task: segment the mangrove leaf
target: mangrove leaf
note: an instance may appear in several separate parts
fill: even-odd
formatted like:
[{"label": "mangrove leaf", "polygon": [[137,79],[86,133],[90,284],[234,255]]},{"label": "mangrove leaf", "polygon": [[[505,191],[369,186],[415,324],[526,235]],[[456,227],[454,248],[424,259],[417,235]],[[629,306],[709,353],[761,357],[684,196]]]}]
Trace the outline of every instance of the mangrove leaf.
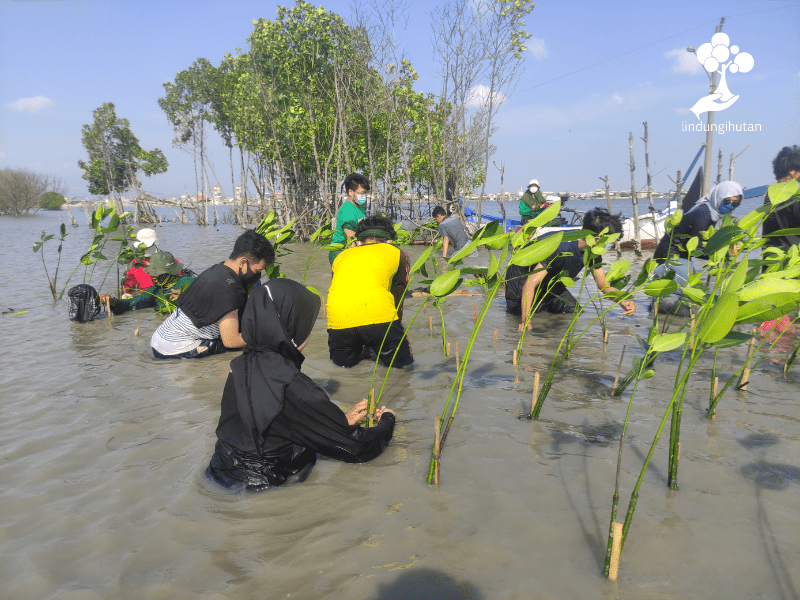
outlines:
[{"label": "mangrove leaf", "polygon": [[700,326],[697,337],[698,344],[709,343],[713,343],[720,340],[728,334],[732,328],[736,320],[738,303],[738,297],[736,293],[730,292],[724,292],[707,313]]}]

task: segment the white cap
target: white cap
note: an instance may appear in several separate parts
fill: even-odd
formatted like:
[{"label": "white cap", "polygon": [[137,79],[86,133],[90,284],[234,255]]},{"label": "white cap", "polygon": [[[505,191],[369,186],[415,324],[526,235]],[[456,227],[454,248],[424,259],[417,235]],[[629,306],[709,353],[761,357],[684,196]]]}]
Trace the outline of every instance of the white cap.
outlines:
[{"label": "white cap", "polygon": [[139,231],[136,235],[137,241],[132,244],[136,247],[145,246],[146,249],[149,249],[157,244],[158,240],[157,239],[156,233],[153,229],[149,228],[144,228]]},{"label": "white cap", "polygon": [[528,187],[535,185],[538,187],[539,187],[539,182],[537,181],[539,180],[533,179],[529,181]]}]

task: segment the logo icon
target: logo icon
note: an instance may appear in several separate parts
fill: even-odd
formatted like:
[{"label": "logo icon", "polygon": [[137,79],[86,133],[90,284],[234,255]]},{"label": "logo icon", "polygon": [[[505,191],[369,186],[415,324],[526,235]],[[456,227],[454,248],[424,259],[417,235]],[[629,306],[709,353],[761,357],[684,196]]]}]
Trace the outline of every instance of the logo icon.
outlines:
[{"label": "logo icon", "polygon": [[727,34],[719,32],[713,35],[711,42],[702,44],[696,51],[696,57],[707,72],[721,74],[721,79],[714,92],[700,99],[690,110],[700,119],[700,114],[705,112],[720,111],[729,108],[740,97],[730,92],[726,80],[727,73],[748,72],[754,67],[754,60],[752,55],[746,52],[740,52],[737,45],[730,46],[730,40]]}]

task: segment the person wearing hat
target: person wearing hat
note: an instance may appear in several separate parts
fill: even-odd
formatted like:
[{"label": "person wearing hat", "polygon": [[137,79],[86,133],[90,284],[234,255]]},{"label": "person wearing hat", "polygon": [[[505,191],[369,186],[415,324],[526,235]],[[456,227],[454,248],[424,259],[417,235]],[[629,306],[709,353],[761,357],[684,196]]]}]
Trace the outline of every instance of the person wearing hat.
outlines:
[{"label": "person wearing hat", "polygon": [[523,226],[529,221],[536,216],[546,208],[546,202],[539,188],[538,180],[532,179],[529,183],[527,189],[520,199],[519,206],[519,210],[521,217],[521,222]]},{"label": "person wearing hat", "polygon": [[133,245],[136,249],[144,248],[144,259],[134,259],[126,272],[122,285],[123,297],[129,297],[139,295],[142,290],[146,290],[154,285],[152,278],[147,273],[145,268],[149,263],[149,258],[158,251],[156,232],[150,228],[145,228],[136,233],[136,240]]},{"label": "person wearing hat", "polygon": [[357,364],[371,351],[378,355],[384,365],[404,366],[414,362],[411,350],[402,325],[402,303],[409,276],[410,261],[405,253],[388,242],[397,238],[393,223],[385,217],[372,216],[361,219],[355,230],[356,244],[338,254],[332,265],[333,277],[327,300],[329,358],[338,366],[351,367]]},{"label": "person wearing hat", "polygon": [[145,273],[152,279],[153,284],[145,290],[141,290],[140,294],[127,299],[116,299],[107,294],[100,294],[100,300],[103,304],[108,297],[112,313],[118,315],[133,310],[139,310],[156,307],[159,299],[173,301],[177,298],[186,285],[191,284],[196,278],[195,274],[189,269],[185,269],[183,264],[177,261],[170,252],[157,252],[150,257],[149,264],[143,268]]}]

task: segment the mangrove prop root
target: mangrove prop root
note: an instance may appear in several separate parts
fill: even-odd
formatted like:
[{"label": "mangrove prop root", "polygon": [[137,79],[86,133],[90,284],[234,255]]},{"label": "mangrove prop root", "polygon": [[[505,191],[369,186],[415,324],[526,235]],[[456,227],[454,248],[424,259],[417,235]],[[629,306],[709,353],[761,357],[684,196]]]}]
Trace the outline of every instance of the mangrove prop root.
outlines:
[{"label": "mangrove prop root", "polygon": [[434,482],[437,486],[439,484],[440,472],[440,431],[441,425],[440,416],[436,414],[435,419],[435,446],[434,454],[435,461],[434,478]]},{"label": "mangrove prop root", "polygon": [[612,395],[618,395],[616,392],[622,365],[627,345],[624,345],[621,355],[614,383],[612,390]]},{"label": "mangrove prop root", "polygon": [[613,539],[608,578],[613,581],[616,581],[618,573],[621,549],[623,523],[614,522],[612,526],[613,533],[612,536]]}]

